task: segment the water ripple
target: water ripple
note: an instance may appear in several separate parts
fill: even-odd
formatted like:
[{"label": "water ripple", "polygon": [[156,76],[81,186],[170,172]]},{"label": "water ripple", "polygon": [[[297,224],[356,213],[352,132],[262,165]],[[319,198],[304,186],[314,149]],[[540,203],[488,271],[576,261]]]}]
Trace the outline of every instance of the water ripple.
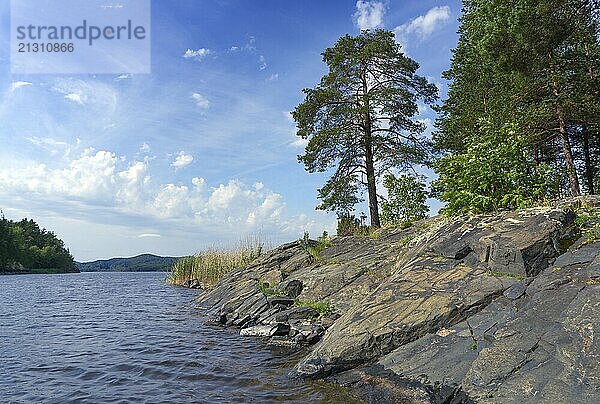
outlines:
[{"label": "water ripple", "polygon": [[0,397],[1,402],[88,403],[192,402],[203,403],[238,402],[355,402],[344,390],[318,383],[304,383],[287,380],[292,361],[255,339],[241,338],[236,332],[203,326],[205,319],[194,307],[194,291],[164,285],[164,274],[86,273],[87,274],[6,276],[0,277]]}]

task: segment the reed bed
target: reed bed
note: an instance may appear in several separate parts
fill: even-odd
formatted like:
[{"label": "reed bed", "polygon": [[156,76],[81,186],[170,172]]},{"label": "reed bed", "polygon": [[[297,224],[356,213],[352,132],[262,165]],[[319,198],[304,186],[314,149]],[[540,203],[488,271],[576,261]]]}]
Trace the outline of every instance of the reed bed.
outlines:
[{"label": "reed bed", "polygon": [[247,266],[251,263],[263,253],[265,248],[265,244],[259,236],[249,236],[241,240],[234,248],[211,248],[191,256],[180,258],[172,267],[171,272],[167,277],[166,281],[170,284],[189,287],[206,288],[210,288],[226,275],[229,272],[234,269]]}]

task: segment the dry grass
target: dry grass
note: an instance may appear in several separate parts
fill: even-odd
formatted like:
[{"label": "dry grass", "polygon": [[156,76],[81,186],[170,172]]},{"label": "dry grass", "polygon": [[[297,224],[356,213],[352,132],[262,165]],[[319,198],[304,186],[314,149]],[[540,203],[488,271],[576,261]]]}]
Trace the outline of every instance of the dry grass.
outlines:
[{"label": "dry grass", "polygon": [[247,266],[264,252],[264,244],[259,236],[249,236],[239,242],[237,246],[233,248],[213,248],[197,253],[196,255],[182,258],[174,264],[166,280],[170,284],[182,286],[188,286],[196,280],[203,288],[209,288],[215,284],[229,272],[234,269]]}]

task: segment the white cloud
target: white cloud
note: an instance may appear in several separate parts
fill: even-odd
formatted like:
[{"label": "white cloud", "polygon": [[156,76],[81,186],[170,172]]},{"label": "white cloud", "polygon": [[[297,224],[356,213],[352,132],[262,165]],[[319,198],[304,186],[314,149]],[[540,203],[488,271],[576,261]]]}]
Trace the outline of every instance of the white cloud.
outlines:
[{"label": "white cloud", "polygon": [[72,101],[83,106],[85,97],[83,94],[79,93],[69,93],[64,96],[65,99]]},{"label": "white cloud", "polygon": [[271,74],[267,80],[268,81],[277,81],[279,78],[279,74],[277,73],[273,73],[275,74]]},{"label": "white cloud", "polygon": [[179,152],[175,159],[171,164],[171,166],[176,168],[177,169],[183,168],[191,164],[194,160],[193,156],[183,151]]},{"label": "white cloud", "polygon": [[149,153],[151,150],[151,148],[149,144],[145,142],[140,146],[139,151],[143,153]]},{"label": "white cloud", "polygon": [[356,3],[356,8],[357,10],[353,16],[355,23],[360,30],[372,29],[377,28],[382,26],[385,12],[385,5],[383,2],[373,1],[366,1],[358,0]]},{"label": "white cloud", "polygon": [[146,162],[135,161],[125,170],[118,173],[118,182],[120,185],[116,193],[116,200],[122,203],[132,205],[140,203],[145,196],[145,191],[152,180],[148,174],[148,166]]},{"label": "white cloud", "polygon": [[11,92],[13,92],[19,88],[27,86],[31,86],[32,84],[31,82],[23,81],[16,81],[11,83]]},{"label": "white cloud", "polygon": [[[69,155],[71,151],[72,145],[66,142],[57,140],[49,137],[42,138],[35,136],[27,137],[26,140],[39,147],[53,154],[61,153],[65,156]],[[81,140],[77,139],[77,144],[78,146]]]},{"label": "white cloud", "polygon": [[436,6],[427,11],[426,15],[421,15],[400,26],[396,27],[394,30],[397,42],[406,47],[411,39],[415,38],[420,41],[426,38],[450,20],[451,14],[450,6]]},{"label": "white cloud", "polygon": [[114,111],[118,102],[118,93],[113,87],[102,82],[94,80],[62,79],[55,80],[52,90],[63,95],[66,100],[82,105],[91,105],[96,107],[106,113],[110,113]]},{"label": "white cloud", "polygon": [[266,58],[262,55],[259,56],[259,61],[260,65],[259,66],[259,70],[263,70],[266,69],[268,65],[267,66]]},{"label": "white cloud", "polygon": [[201,48],[197,50],[187,49],[186,51],[183,55],[184,58],[188,59],[192,59],[198,61],[202,60],[205,57],[213,53],[212,52],[211,50],[206,48]]},{"label": "white cloud", "polygon": [[[205,234],[206,242],[222,240],[237,241],[241,234],[261,232],[268,235],[273,242],[288,241],[299,237],[305,229],[315,235],[324,230],[333,231],[335,220],[323,213],[314,213],[310,216],[286,214],[286,204],[283,197],[260,182],[250,185],[234,179],[213,187],[208,186],[204,178],[194,176],[186,183],[155,183],[150,175],[151,161],[129,160],[112,152],[88,148],[77,157],[67,161],[54,159],[51,166],[41,163],[29,163],[20,162],[18,166],[0,166],[0,197],[11,200],[22,200],[28,207],[39,206],[59,216],[79,217],[94,225],[126,225],[131,238],[156,238],[160,235],[168,242],[170,229],[177,229],[177,233],[186,232],[191,235]],[[118,232],[122,228],[113,228]]]},{"label": "white cloud", "polygon": [[230,52],[236,52],[240,50],[241,49],[237,46],[231,46],[229,49]]},{"label": "white cloud", "polygon": [[195,92],[193,93],[192,93],[191,97],[199,108],[204,109],[208,109],[210,105],[210,103],[208,99],[201,94],[196,92]]},{"label": "white cloud", "polygon": [[134,76],[131,74],[121,74],[115,78],[115,81],[119,81],[129,79],[130,79]]},{"label": "white cloud", "polygon": [[290,146],[296,148],[300,148],[304,149],[308,144],[308,139],[304,139],[297,136],[297,129],[296,124],[291,112],[283,112],[286,122],[288,135],[294,140],[290,140],[289,143]]},{"label": "white cloud", "polygon": [[144,234],[140,234],[136,237],[141,238],[160,238],[161,236],[160,234],[154,233],[142,233]]},{"label": "white cloud", "polygon": [[73,160],[65,167],[61,169],[53,169],[44,164],[38,164],[20,169],[6,170],[0,170],[0,188],[8,188],[21,191],[28,191],[43,194],[55,194],[70,197],[104,200],[114,193],[115,177],[117,158],[113,153],[105,151],[95,151],[90,148],[84,151],[79,158]]},{"label": "white cloud", "polygon": [[290,143],[291,146],[304,149],[309,144],[308,139],[304,139],[300,137],[297,137],[295,140]]}]

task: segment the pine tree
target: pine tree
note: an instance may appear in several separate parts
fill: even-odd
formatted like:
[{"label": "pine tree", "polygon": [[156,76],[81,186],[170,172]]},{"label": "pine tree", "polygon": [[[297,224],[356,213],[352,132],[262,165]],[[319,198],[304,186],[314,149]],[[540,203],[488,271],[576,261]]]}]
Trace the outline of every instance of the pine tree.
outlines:
[{"label": "pine tree", "polygon": [[305,100],[292,112],[298,128],[297,135],[309,141],[304,154],[298,158],[309,172],[324,172],[335,167],[335,172],[319,191],[319,198],[323,201],[317,208],[342,213],[350,211],[360,200],[357,195],[363,188],[367,190],[371,222],[374,227],[380,227],[377,188],[377,178],[393,169],[407,170],[412,164],[424,162],[428,153],[428,144],[420,135],[426,128],[414,118],[418,111],[417,101],[421,99],[430,104],[437,98],[437,88],[415,73],[420,65],[402,53],[400,45],[395,42],[393,33],[385,30],[365,31],[355,37],[347,35],[339,39],[334,47],[326,49],[322,55],[329,71],[315,88],[304,90]]}]

